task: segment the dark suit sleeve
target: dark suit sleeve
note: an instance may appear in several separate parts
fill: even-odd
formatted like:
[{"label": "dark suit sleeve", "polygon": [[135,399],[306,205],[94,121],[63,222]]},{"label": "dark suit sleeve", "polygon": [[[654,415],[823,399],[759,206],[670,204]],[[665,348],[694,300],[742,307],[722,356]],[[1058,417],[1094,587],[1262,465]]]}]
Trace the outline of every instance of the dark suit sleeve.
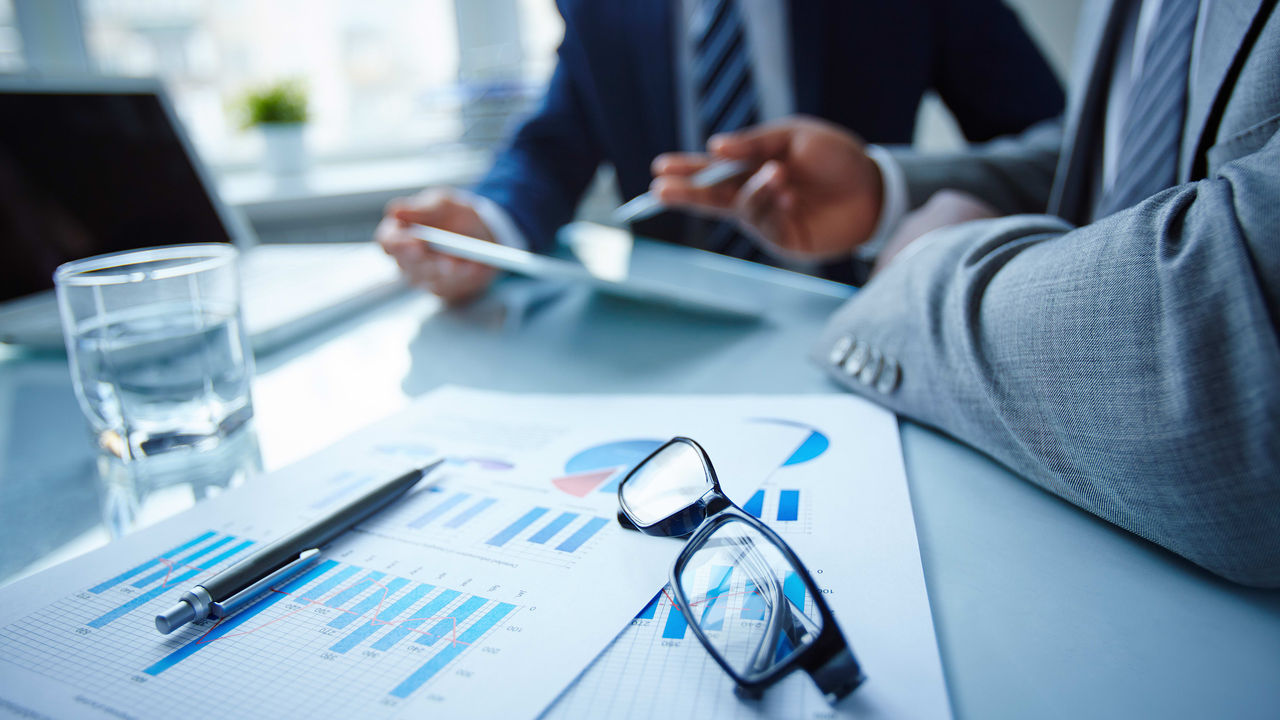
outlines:
[{"label": "dark suit sleeve", "polygon": [[933,86],[952,113],[969,141],[984,141],[1003,135],[1016,133],[1040,121],[1060,115],[1064,107],[1064,94],[1059,80],[1013,11],[1000,0],[936,0],[933,19],[934,49]]},{"label": "dark suit sleeve", "polygon": [[[1280,313],[1280,174],[1280,134],[1273,134],[1260,150],[1225,164],[1208,178],[1165,190],[1138,205],[1087,226],[1073,228],[1055,217],[1022,215],[960,225],[925,236],[920,249],[873,280],[833,317],[814,356],[844,385],[921,422],[938,428],[990,455],[1045,489],[1223,576],[1250,585],[1280,588],[1280,341],[1276,324]],[[870,370],[851,378],[837,356],[854,341],[877,353],[885,367],[901,369],[886,380]]]},{"label": "dark suit sleeve", "polygon": [[575,81],[576,72],[586,72],[585,57],[573,26],[567,23],[565,36],[558,53],[558,63],[540,106],[519,128],[510,144],[498,156],[492,168],[473,190],[494,201],[509,213],[534,251],[546,251],[553,247],[556,230],[571,219],[580,199],[602,160],[602,154],[583,104],[581,89]]}]

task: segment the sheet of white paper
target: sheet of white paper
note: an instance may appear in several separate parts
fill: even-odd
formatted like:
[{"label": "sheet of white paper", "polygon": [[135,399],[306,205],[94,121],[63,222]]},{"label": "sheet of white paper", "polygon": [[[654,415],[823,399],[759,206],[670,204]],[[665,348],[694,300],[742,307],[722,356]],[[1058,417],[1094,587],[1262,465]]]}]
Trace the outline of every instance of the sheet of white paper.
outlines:
[{"label": "sheet of white paper", "polygon": [[[661,585],[680,543],[619,529],[614,487],[627,468],[673,434],[694,436],[715,456],[727,488],[752,488],[798,446],[804,432],[755,420],[775,413],[772,399],[750,404],[713,398],[516,396],[446,388],[315,456],[83,557],[0,590],[0,710],[51,715],[214,718],[251,716],[516,718],[536,716],[582,671]],[[450,457],[435,486],[419,488],[394,507],[326,548],[322,564],[278,586],[255,605],[225,621],[188,626],[165,638],[155,632],[152,617],[189,587],[302,522],[438,453]]]},{"label": "sheet of white paper", "polygon": [[[830,707],[804,672],[795,672],[755,702],[739,700],[733,693],[733,683],[699,643],[671,603],[669,590],[649,605],[544,716],[544,720],[607,716],[616,719],[695,717],[705,720],[760,718],[820,719],[833,718],[949,718],[951,714],[923,577],[896,423],[884,421],[884,411],[850,397],[781,399],[766,405],[769,417],[804,420],[807,439],[752,495],[733,498],[741,507],[764,520],[787,541],[810,570],[869,679],[859,690],[835,708]],[[731,599],[724,617],[728,632],[737,613],[746,614],[747,608]]]}]

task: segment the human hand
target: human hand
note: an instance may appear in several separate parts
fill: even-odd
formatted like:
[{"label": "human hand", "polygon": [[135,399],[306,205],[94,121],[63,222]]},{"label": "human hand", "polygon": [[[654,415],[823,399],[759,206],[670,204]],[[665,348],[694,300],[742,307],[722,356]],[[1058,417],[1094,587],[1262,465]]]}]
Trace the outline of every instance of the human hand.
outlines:
[{"label": "human hand", "polygon": [[[866,155],[862,141],[833,123],[801,117],[736,133],[715,136],[707,143],[711,154],[666,153],[653,161],[654,180],[650,189],[666,205],[734,220],[781,255],[807,259],[827,259],[846,255],[870,237],[878,221],[883,195],[883,182],[877,165]],[[752,176],[701,189],[691,186],[689,177],[716,159],[737,159],[760,166]]]},{"label": "human hand", "polygon": [[398,198],[388,203],[374,236],[385,252],[394,258],[401,270],[412,284],[432,292],[447,303],[458,304],[474,299],[486,290],[497,273],[492,267],[439,252],[408,232],[410,224],[422,224],[493,242],[496,238],[471,205],[459,199],[449,190],[432,189],[423,191],[409,198]]},{"label": "human hand", "polygon": [[875,276],[897,258],[904,259],[915,252],[902,252],[923,236],[935,230],[970,221],[998,217],[999,213],[983,200],[962,191],[948,189],[935,192],[923,206],[905,216],[876,259],[871,275]]}]

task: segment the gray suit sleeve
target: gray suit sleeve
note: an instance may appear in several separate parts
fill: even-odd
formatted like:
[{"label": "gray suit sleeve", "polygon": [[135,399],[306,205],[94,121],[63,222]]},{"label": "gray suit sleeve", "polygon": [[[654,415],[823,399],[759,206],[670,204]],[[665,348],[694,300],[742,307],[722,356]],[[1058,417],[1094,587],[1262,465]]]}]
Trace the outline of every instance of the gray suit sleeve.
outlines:
[{"label": "gray suit sleeve", "polygon": [[1044,213],[1048,205],[1063,136],[1062,120],[1060,116],[1037,124],[1018,135],[1001,138],[955,153],[932,155],[915,154],[905,149],[894,149],[893,156],[902,167],[907,181],[908,208],[918,208],[940,189],[959,189],[984,199],[1003,214]]},{"label": "gray suit sleeve", "polygon": [[[833,317],[813,356],[847,387],[980,449],[1051,492],[1231,580],[1250,585],[1280,588],[1280,342],[1277,337],[1280,279],[1280,135],[1275,135],[1258,151],[1224,165],[1210,178],[1169,189],[1125,211],[1078,229],[1052,217],[1023,215],[961,225],[925,236],[918,251],[873,280]],[[872,353],[883,372],[858,371]]]}]

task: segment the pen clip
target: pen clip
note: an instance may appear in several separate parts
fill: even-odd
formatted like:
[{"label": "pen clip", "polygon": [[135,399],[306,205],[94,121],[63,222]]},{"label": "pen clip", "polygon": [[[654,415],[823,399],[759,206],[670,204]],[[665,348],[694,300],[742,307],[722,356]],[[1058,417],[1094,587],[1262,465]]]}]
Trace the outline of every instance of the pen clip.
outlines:
[{"label": "pen clip", "polygon": [[301,551],[298,557],[266,576],[228,598],[224,600],[211,603],[209,616],[216,618],[225,617],[236,612],[255,597],[267,591],[276,583],[299,572],[318,558],[320,551],[316,548]]}]

